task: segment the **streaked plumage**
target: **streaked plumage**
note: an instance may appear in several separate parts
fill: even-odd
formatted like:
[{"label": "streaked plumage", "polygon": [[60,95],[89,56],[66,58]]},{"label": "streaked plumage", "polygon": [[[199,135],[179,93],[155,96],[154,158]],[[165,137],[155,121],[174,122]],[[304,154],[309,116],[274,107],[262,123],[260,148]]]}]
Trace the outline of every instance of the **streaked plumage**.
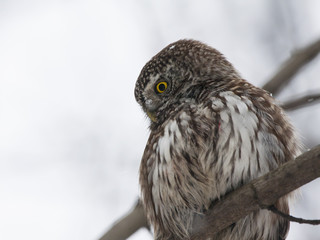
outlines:
[{"label": "streaked plumage", "polygon": [[[299,145],[292,127],[282,110],[268,93],[243,80],[230,63],[216,50],[197,41],[189,40],[180,40],[168,46],[150,60],[143,68],[136,84],[135,97],[150,118],[150,136],[142,160],[140,170],[140,182],[143,200],[147,216],[154,228],[155,239],[161,240],[170,239],[188,239],[192,230],[194,214],[203,212],[208,209],[211,203],[232,190],[294,158],[299,152]],[[244,218],[210,239],[241,239],[245,240],[264,239],[285,239],[290,223],[265,210],[260,210]],[[278,200],[277,207],[284,212],[289,212],[287,197]]]}]

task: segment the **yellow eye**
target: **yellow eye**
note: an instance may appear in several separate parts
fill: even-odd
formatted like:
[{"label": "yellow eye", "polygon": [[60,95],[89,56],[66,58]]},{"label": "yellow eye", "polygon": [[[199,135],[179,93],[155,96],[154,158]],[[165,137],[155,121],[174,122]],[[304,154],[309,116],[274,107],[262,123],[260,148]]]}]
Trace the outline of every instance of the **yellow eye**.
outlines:
[{"label": "yellow eye", "polygon": [[166,82],[162,81],[164,82],[159,82],[156,86],[156,90],[158,93],[162,93],[166,90],[168,86],[167,82]]}]

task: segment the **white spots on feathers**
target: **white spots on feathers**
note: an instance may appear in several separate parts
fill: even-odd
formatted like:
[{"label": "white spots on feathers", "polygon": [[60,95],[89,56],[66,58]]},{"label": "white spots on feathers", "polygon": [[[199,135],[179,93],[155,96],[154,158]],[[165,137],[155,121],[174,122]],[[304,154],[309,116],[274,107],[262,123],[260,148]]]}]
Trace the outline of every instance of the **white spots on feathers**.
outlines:
[{"label": "white spots on feathers", "polygon": [[213,97],[215,98],[211,98],[212,102],[212,105],[213,109],[220,109],[224,107],[224,105],[220,99]]},{"label": "white spots on feathers", "polygon": [[181,123],[180,121],[181,126],[186,127],[189,125],[189,120],[190,122],[191,118],[190,116],[185,113],[187,112],[183,112],[180,116],[179,119],[180,117]]},{"label": "white spots on feathers", "polygon": [[154,83],[159,79],[160,75],[159,73],[158,73],[154,75],[150,75],[150,82],[153,84]]},{"label": "white spots on feathers", "polygon": [[151,99],[146,99],[145,103],[147,107],[151,106],[153,104],[153,100]]},{"label": "white spots on feathers", "polygon": [[181,134],[179,130],[178,124],[177,124],[176,120],[170,120],[164,129],[164,135],[158,139],[158,146],[157,151],[159,154],[160,158],[160,162],[165,162],[167,163],[171,161],[171,159],[170,148],[175,146],[173,146],[175,142],[174,139],[179,139],[181,138]]}]

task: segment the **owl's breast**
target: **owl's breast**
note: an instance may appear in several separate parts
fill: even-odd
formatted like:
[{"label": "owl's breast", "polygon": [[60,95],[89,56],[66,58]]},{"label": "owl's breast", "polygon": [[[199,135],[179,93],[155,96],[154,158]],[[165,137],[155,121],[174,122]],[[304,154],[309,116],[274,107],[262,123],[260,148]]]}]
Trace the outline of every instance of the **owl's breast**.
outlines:
[{"label": "owl's breast", "polygon": [[[210,186],[208,177],[200,163],[200,155],[207,149],[206,138],[211,130],[210,122],[207,116],[202,116],[203,123],[198,122],[199,117],[197,108],[191,107],[179,112],[176,117],[166,121],[162,126],[159,132],[152,132],[142,160],[140,179],[144,201],[149,213],[149,218],[154,223],[155,227],[159,226],[165,228],[170,228],[180,232],[181,236],[185,235],[190,227],[194,213],[198,213],[208,208],[210,201],[209,190]],[[159,223],[159,216],[161,216],[161,220]]]}]

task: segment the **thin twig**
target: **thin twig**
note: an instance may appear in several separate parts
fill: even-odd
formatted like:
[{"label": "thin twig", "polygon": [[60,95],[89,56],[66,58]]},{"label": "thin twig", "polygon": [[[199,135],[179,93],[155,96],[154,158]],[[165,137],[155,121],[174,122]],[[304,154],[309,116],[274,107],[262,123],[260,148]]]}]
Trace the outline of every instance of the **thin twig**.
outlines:
[{"label": "thin twig", "polygon": [[143,227],[149,228],[147,222],[141,202],[139,200],[132,211],[112,226],[112,228],[105,233],[99,240],[124,240],[126,239],[139,229]]},{"label": "thin twig", "polygon": [[317,220],[311,220],[300,218],[295,217],[278,210],[274,205],[272,205],[267,208],[267,209],[280,216],[292,222],[296,222],[302,224],[320,225],[320,220],[316,219]]},{"label": "thin twig", "polygon": [[270,92],[275,96],[287,85],[295,74],[304,66],[316,57],[320,51],[320,39],[306,47],[296,51],[280,68],[276,73],[262,88]]},{"label": "thin twig", "polygon": [[314,93],[316,94],[311,94],[305,95],[301,97],[285,102],[282,104],[281,105],[284,110],[290,111],[302,108],[310,105],[316,103],[319,99],[320,101],[320,93]]}]

